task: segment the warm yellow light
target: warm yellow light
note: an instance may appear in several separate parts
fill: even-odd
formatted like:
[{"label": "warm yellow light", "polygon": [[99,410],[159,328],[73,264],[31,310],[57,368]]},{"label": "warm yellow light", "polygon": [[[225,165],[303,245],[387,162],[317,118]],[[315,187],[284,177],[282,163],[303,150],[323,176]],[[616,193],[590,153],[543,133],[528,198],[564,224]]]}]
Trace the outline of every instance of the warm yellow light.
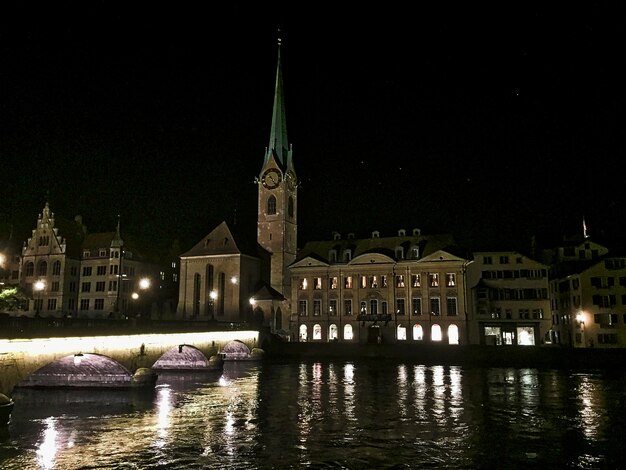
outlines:
[{"label": "warm yellow light", "polygon": [[238,280],[237,276],[232,276],[231,279],[231,283],[233,284],[237,284]]},{"label": "warm yellow light", "polygon": [[36,291],[42,291],[45,287],[45,283],[43,280],[39,280],[35,282],[34,286],[33,286]]},{"label": "warm yellow light", "polygon": [[585,319],[583,312],[579,312],[576,316],[576,320],[580,323],[583,323]]},{"label": "warm yellow light", "polygon": [[0,267],[4,267],[6,260],[6,256],[2,253],[0,253]]},{"label": "warm yellow light", "polygon": [[131,294],[131,298],[134,300],[137,300],[139,297],[138,293],[134,292]]},{"label": "warm yellow light", "polygon": [[216,291],[214,290],[210,292],[210,298],[213,300],[217,299],[217,295],[218,296]]}]

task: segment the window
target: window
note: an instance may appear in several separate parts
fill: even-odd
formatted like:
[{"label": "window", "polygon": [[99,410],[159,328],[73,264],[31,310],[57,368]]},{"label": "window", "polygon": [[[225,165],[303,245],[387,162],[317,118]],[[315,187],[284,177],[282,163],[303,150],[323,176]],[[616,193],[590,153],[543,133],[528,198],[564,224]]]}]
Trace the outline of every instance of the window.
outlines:
[{"label": "window", "polygon": [[411,286],[415,288],[416,287],[420,287],[421,283],[419,274],[412,274],[411,277]]},{"label": "window", "polygon": [[430,273],[429,276],[429,283],[430,287],[439,287],[439,274],[437,273]]},{"label": "window", "polygon": [[94,308],[94,310],[104,310],[104,299],[95,299]]},{"label": "window", "polygon": [[276,200],[275,196],[272,195],[268,198],[267,203],[267,213],[268,215],[272,215],[276,214]]},{"label": "window", "polygon": [[381,287],[385,288],[388,287],[387,275],[381,275]]},{"label": "window", "polygon": [[96,292],[104,292],[106,284],[105,281],[98,281],[100,282],[96,282]]},{"label": "window", "polygon": [[446,286],[448,287],[452,287],[456,286],[456,274],[454,273],[447,273],[446,276]]},{"label": "window", "polygon": [[307,316],[307,301],[305,300],[300,300],[299,303],[299,308],[298,313],[299,311],[299,316]]},{"label": "window", "polygon": [[317,324],[315,324],[313,328],[313,339],[316,340],[321,340],[321,332],[322,330],[321,325]]},{"label": "window", "polygon": [[448,328],[448,343],[451,344],[459,344],[459,336],[458,327],[455,325],[450,325]]},{"label": "window", "polygon": [[352,300],[350,299],[344,299],[344,303],[343,304],[344,308],[343,315],[346,316],[352,315]]},{"label": "window", "polygon": [[370,302],[370,314],[375,315],[379,314],[378,313],[378,303],[376,299],[371,299]]},{"label": "window", "polygon": [[500,256],[500,264],[508,264],[509,262],[509,257],[507,256]]},{"label": "window", "polygon": [[532,311],[532,315],[533,319],[543,319],[544,317],[544,313],[543,309],[539,308],[541,309],[533,309]]},{"label": "window", "polygon": [[51,284],[51,292],[58,292],[60,286],[59,281],[53,281]]},{"label": "window", "polygon": [[347,249],[343,252],[343,261],[345,262],[349,262],[351,259],[351,250]]},{"label": "window", "polygon": [[306,290],[307,288],[307,282],[306,278],[300,278],[299,281],[299,289],[302,290]]},{"label": "window", "polygon": [[405,313],[405,299],[403,298],[397,298],[396,301],[396,311],[398,315],[404,315]]},{"label": "window", "polygon": [[378,277],[374,275],[375,276],[370,276],[369,282],[370,288],[378,288]]},{"label": "window", "polygon": [[441,341],[442,339],[442,334],[441,327],[437,324],[436,324],[432,326],[431,331],[431,340],[434,341]]},{"label": "window", "polygon": [[331,324],[329,328],[329,335],[328,337],[329,341],[337,340],[338,338],[338,329],[336,325],[335,324]]},{"label": "window", "polygon": [[349,289],[353,288],[352,287],[352,276],[348,276],[344,278],[344,288]]},{"label": "window", "polygon": [[413,327],[413,338],[415,341],[419,341],[423,340],[423,329],[421,325],[417,324],[416,323]]},{"label": "window", "polygon": [[436,316],[440,315],[440,298],[438,297],[434,297],[430,298],[430,306],[431,314]]},{"label": "window", "polygon": [[48,311],[52,311],[56,310],[57,300],[57,299],[52,298],[54,299],[48,299],[47,304],[47,309]]},{"label": "window", "polygon": [[330,262],[332,263],[336,263],[337,261],[337,251],[333,249],[331,250],[329,250],[329,254],[328,257]]},{"label": "window", "polygon": [[388,314],[388,306],[387,301],[381,301],[381,313],[385,315]]},{"label": "window", "polygon": [[34,274],[34,264],[31,262],[30,262],[26,264],[25,271],[27,277],[32,277]]},{"label": "window", "polygon": [[52,275],[57,276],[59,276],[61,273],[61,262],[57,260],[57,261],[54,262],[52,266]]},{"label": "window", "polygon": [[360,314],[365,314],[367,313],[366,306],[366,302],[364,301],[363,300],[360,304]]},{"label": "window", "polygon": [[336,299],[333,299],[329,300],[329,315],[334,316],[338,315],[337,314],[337,301]]},{"label": "window", "polygon": [[47,274],[47,263],[44,261],[42,261],[37,264],[37,272],[38,276],[46,276]]},{"label": "window", "polygon": [[397,328],[397,339],[401,341],[405,341],[407,339],[406,334],[406,329],[403,325],[399,324]]},{"label": "window", "polygon": [[396,287],[402,288],[405,287],[404,275],[397,275],[396,278]]},{"label": "window", "polygon": [[366,276],[360,276],[360,287],[362,288],[366,288],[367,286],[367,280]]},{"label": "window", "polygon": [[313,315],[316,316],[320,316],[321,314],[321,300],[317,299],[313,300]]},{"label": "window", "polygon": [[117,281],[109,281],[109,291],[113,292],[117,291]]},{"label": "window", "polygon": [[331,290],[334,290],[338,288],[338,278],[336,277],[331,277],[331,281],[330,286]]},{"label": "window", "polygon": [[83,267],[82,276],[91,276],[92,274],[92,267],[88,266],[87,267]]},{"label": "window", "polygon": [[118,265],[111,265],[110,268],[110,274],[115,275],[119,274],[118,273],[119,267]]},{"label": "window", "polygon": [[395,253],[396,259],[403,259],[404,257],[404,249],[401,247],[396,247],[395,249]]},{"label": "window", "polygon": [[530,316],[529,309],[519,309],[519,318],[522,319],[530,319]]},{"label": "window", "polygon": [[344,340],[352,340],[353,338],[353,329],[351,325],[350,324],[346,324],[344,327]]},{"label": "window", "polygon": [[322,281],[321,277],[315,277],[313,278],[314,284],[314,288],[315,290],[319,290],[322,289]]},{"label": "window", "polygon": [[456,316],[458,315],[457,306],[457,298],[455,297],[449,297],[446,299],[447,307],[447,315],[450,316]]},{"label": "window", "polygon": [[91,288],[91,283],[89,282],[83,282],[81,285],[81,292],[86,293],[90,292]]},{"label": "window", "polygon": [[421,298],[413,298],[412,301],[412,311],[413,315],[421,315]]},{"label": "window", "polygon": [[306,342],[307,340],[307,326],[303,324],[301,324],[299,330],[299,341],[302,342]]},{"label": "window", "polygon": [[89,299],[81,299],[80,304],[80,311],[89,310],[89,303],[90,303]]},{"label": "window", "polygon": [[105,266],[98,266],[97,269],[97,274],[98,276],[102,276],[106,275],[107,269],[107,267]]},{"label": "window", "polygon": [[483,264],[487,264],[489,265],[493,264],[492,261],[492,257],[490,256],[485,256],[483,259]]}]

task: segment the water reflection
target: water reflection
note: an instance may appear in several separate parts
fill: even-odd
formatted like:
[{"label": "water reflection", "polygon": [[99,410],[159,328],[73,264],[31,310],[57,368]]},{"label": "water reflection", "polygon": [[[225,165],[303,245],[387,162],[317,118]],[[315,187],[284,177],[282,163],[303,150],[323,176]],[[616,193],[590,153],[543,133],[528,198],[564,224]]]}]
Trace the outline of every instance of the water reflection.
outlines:
[{"label": "water reflection", "polygon": [[597,373],[573,374],[567,371],[501,368],[474,368],[365,361],[305,362],[284,364],[228,363],[221,374],[161,374],[153,393],[28,390],[14,394],[16,405],[7,438],[0,440],[0,466],[3,470],[88,468],[96,465],[105,468],[360,468],[421,467],[444,468],[616,468],[623,457],[624,405],[625,378],[621,375],[610,377]]}]

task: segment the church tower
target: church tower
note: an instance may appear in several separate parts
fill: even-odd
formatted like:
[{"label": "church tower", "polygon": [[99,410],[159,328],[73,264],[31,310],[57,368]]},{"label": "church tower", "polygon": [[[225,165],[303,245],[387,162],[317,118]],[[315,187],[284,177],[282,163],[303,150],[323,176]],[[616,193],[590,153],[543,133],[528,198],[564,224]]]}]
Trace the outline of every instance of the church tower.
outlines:
[{"label": "church tower", "polygon": [[296,259],[297,243],[297,190],[298,182],[293,162],[291,145],[288,143],[285,110],[281,64],[281,42],[279,38],[274,101],[269,145],[266,151],[261,171],[257,179],[258,187],[258,207],[257,242],[271,254],[270,286],[286,297],[290,296],[290,279],[288,267]]}]

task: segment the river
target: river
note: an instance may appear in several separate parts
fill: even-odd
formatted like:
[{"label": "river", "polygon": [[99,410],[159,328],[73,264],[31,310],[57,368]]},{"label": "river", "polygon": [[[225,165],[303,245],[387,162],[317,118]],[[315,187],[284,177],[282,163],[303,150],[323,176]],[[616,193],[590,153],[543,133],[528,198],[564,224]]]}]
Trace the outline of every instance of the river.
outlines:
[{"label": "river", "polygon": [[401,360],[343,360],[227,363],[222,373],[160,375],[155,390],[148,392],[129,391],[14,390],[15,406],[10,424],[0,432],[0,466],[1,470],[58,469],[270,469],[323,468],[352,469],[408,468],[501,469],[524,468],[623,468],[626,439],[626,371],[617,371],[420,365]]}]

